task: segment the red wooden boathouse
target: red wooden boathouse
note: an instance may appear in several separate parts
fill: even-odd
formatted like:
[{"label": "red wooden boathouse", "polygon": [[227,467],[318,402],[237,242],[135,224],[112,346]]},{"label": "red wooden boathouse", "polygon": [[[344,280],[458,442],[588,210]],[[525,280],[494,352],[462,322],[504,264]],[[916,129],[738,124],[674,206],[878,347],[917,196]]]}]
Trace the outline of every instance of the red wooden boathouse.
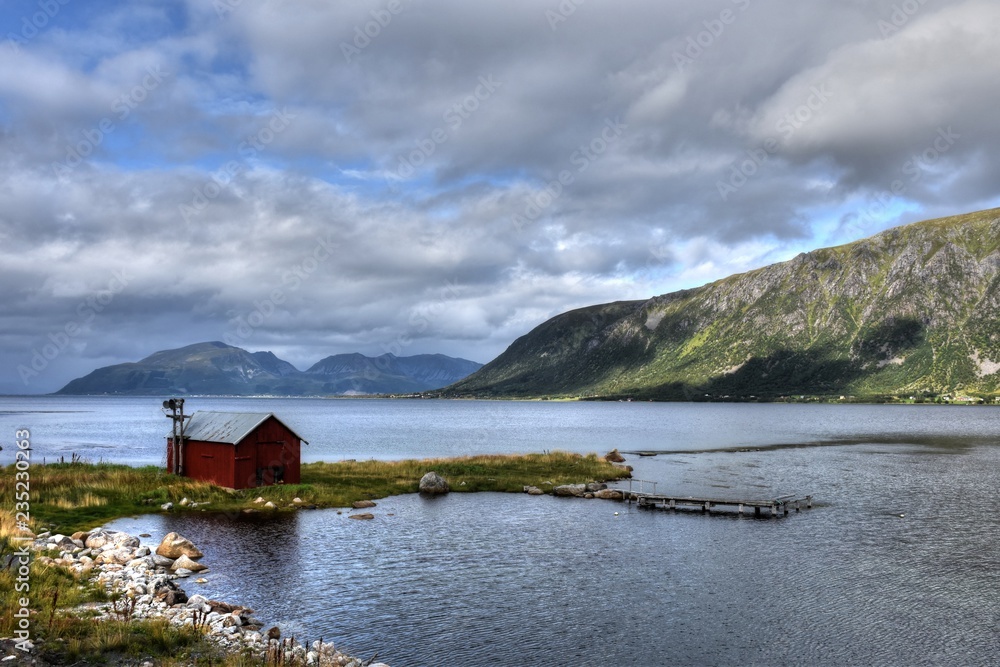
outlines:
[{"label": "red wooden boathouse", "polygon": [[185,476],[214,483],[220,486],[237,489],[257,487],[280,483],[296,484],[300,482],[301,444],[309,444],[272,413],[251,413],[196,411],[184,425],[183,436],[175,449],[173,433],[167,436],[167,471]]}]

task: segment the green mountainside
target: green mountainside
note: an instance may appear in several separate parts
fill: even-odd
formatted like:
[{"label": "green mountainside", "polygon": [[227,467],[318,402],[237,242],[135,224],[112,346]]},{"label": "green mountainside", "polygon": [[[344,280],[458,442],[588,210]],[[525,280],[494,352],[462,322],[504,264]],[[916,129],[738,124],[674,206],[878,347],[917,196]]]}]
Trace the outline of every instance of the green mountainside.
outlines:
[{"label": "green mountainside", "polygon": [[497,397],[626,397],[677,400],[813,395],[871,397],[890,395],[997,394],[1000,374],[1000,208],[898,227],[850,244],[801,254],[793,259],[691,289],[638,301],[593,306],[558,315],[515,341],[502,355],[469,377],[441,392],[444,396]]},{"label": "green mountainside", "polygon": [[477,362],[430,354],[400,357],[387,353],[374,358],[358,354],[333,355],[322,360],[304,372],[269,352],[251,352],[219,342],[207,342],[155,353],[138,362],[103,367],[72,381],[56,393],[61,394],[176,395],[192,394],[209,395],[351,395],[385,393],[411,393],[440,388],[461,379],[481,367]]}]

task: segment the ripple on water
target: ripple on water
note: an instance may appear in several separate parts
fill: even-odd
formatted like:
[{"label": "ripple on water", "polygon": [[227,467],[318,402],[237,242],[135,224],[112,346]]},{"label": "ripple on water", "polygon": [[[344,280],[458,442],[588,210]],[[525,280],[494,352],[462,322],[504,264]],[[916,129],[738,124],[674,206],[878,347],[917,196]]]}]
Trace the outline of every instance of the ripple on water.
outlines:
[{"label": "ripple on water", "polygon": [[886,456],[847,447],[698,455],[679,471],[662,462],[640,463],[636,475],[691,489],[710,487],[716,461],[734,465],[749,456],[764,484],[739,480],[733,491],[804,489],[815,493],[825,506],[779,519],[649,511],[611,502],[495,494],[455,495],[432,500],[410,495],[379,501],[374,522],[354,522],[329,510],[236,521],[204,516],[157,515],[116,522],[117,528],[160,535],[175,529],[202,546],[211,569],[204,593],[251,605],[264,618],[298,637],[334,639],[343,649],[367,658],[375,653],[394,667],[426,665],[703,664],[917,665],[990,663],[999,652],[995,584],[999,527],[992,500],[1000,449],[979,447],[958,455],[893,452]]}]

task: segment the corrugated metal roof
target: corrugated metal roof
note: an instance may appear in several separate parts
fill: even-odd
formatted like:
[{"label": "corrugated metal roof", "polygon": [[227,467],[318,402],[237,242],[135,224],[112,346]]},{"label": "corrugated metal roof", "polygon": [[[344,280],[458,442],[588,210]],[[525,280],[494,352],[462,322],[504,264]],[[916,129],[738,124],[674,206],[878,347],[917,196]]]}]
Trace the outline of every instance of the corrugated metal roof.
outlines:
[{"label": "corrugated metal roof", "polygon": [[[237,444],[269,418],[273,417],[298,437],[304,445],[309,443],[298,434],[288,425],[272,413],[248,413],[204,411],[196,411],[185,424],[184,435],[185,440],[193,440],[231,444]],[[172,432],[167,434],[168,438],[173,436]]]}]

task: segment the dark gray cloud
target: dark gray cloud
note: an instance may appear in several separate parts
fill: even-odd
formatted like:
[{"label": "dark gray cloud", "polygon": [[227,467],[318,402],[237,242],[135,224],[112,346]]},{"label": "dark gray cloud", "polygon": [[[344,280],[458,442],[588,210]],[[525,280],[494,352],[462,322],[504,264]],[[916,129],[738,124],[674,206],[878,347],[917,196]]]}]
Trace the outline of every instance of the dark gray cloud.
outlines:
[{"label": "dark gray cloud", "polygon": [[[106,3],[86,16],[67,5],[45,30],[0,46],[0,392],[46,392],[99,365],[140,358],[155,350],[213,338],[276,352],[302,367],[334,352],[443,352],[487,362],[517,337],[553,314],[590,303],[648,296],[742,271],[823,244],[844,242],[898,223],[997,204],[998,132],[995,120],[1000,9],[983,0],[908,2],[825,0],[797,5],[771,0],[607,3],[514,1],[223,2],[217,3]],[[30,2],[0,8],[4,34],[18,36]]]}]

